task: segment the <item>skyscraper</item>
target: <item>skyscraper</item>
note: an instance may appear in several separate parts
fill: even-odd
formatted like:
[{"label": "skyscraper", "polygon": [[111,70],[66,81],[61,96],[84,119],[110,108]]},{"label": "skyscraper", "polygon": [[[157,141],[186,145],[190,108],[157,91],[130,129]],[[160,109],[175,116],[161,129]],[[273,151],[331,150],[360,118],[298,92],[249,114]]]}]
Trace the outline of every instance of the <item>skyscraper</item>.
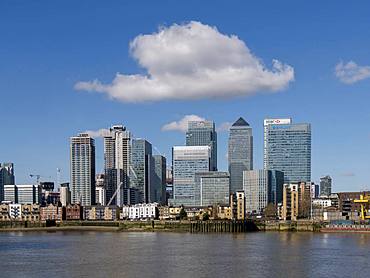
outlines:
[{"label": "skyscraper", "polygon": [[132,139],[132,157],[131,161],[133,174],[131,180],[130,187],[137,188],[140,192],[142,197],[141,201],[147,203],[154,202],[155,197],[155,193],[153,181],[152,181],[154,173],[154,161],[152,155],[152,146],[147,140],[143,139]]},{"label": "skyscraper", "polygon": [[169,202],[173,205],[196,206],[200,206],[200,190],[197,186],[195,180],[195,173],[200,172],[205,172],[210,170],[210,166],[211,148],[208,146],[175,146],[173,149],[173,199]]},{"label": "skyscraper", "polygon": [[124,204],[124,188],[129,188],[129,182],[131,158],[131,134],[123,125],[115,125],[110,128],[109,135],[104,137],[104,151],[105,173],[105,178],[106,202],[108,203],[113,196],[114,193],[117,189],[117,194],[111,204],[115,204],[121,206]]},{"label": "skyscraper", "polygon": [[329,196],[331,194],[332,186],[332,180],[330,176],[328,174],[327,176],[321,177],[320,180],[320,195],[323,196]]},{"label": "skyscraper", "polygon": [[0,162],[0,202],[4,200],[4,185],[13,185],[15,184],[14,167],[13,163],[5,163],[1,164]]},{"label": "skyscraper", "polygon": [[71,178],[71,199],[72,203],[80,203],[84,206],[87,206],[95,204],[95,141],[88,134],[82,133],[77,136],[70,138],[70,156]]},{"label": "skyscraper", "polygon": [[284,183],[301,182],[307,182],[311,181],[311,125],[306,123],[297,124],[287,123],[287,124],[279,122],[280,123],[270,123],[264,127],[266,127],[265,137],[264,162],[265,170],[278,170],[284,172]]},{"label": "skyscraper", "polygon": [[228,145],[228,164],[230,176],[230,191],[234,193],[239,190],[243,190],[243,171],[252,170],[253,168],[253,140],[252,129],[246,121],[241,117],[231,126],[230,131]]},{"label": "skyscraper", "polygon": [[208,172],[199,172],[195,173],[195,180],[197,188],[199,188],[200,192],[200,201],[199,206],[208,206],[219,205],[228,206],[230,197],[230,187],[229,172],[224,172],[210,171]]},{"label": "skyscraper", "polygon": [[153,181],[155,193],[155,199],[154,201],[162,204],[166,204],[166,184],[167,186],[166,179],[166,159],[164,156],[160,155],[153,155],[154,163],[154,176]]},{"label": "skyscraper", "polygon": [[249,213],[255,213],[259,214],[263,212],[263,211],[269,203],[273,203],[276,207],[278,203],[282,201],[283,185],[284,180],[282,171],[260,170],[252,170],[248,171],[243,171],[243,188],[245,193],[246,203],[246,211]]},{"label": "skyscraper", "polygon": [[188,130],[186,134],[186,146],[211,146],[211,152],[210,167],[211,171],[217,171],[217,133],[215,129],[215,125],[213,121],[188,121]]}]

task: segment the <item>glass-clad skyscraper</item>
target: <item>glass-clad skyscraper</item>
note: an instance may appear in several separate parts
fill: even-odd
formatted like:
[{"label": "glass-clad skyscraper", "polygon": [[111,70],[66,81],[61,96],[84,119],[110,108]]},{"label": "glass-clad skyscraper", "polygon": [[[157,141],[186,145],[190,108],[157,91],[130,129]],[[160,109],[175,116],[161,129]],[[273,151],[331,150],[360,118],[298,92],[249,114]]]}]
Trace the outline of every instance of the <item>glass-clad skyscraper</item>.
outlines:
[{"label": "glass-clad skyscraper", "polygon": [[195,173],[200,172],[206,172],[210,170],[210,162],[211,148],[208,146],[175,146],[173,149],[173,199],[169,201],[171,205],[198,206],[200,205],[200,191],[195,182]]},{"label": "glass-clad skyscraper", "polygon": [[132,139],[132,155],[131,159],[132,169],[133,173],[130,179],[130,187],[138,189],[141,193],[142,199],[141,201],[147,203],[154,202],[155,196],[154,186],[153,182],[154,168],[154,160],[152,156],[152,146],[147,140],[143,139]]},{"label": "glass-clad skyscraper", "polygon": [[332,181],[331,177],[327,175],[328,176],[321,177],[320,180],[320,195],[323,196],[329,196],[331,194],[332,186]]},{"label": "glass-clad skyscraper", "polygon": [[230,191],[234,193],[239,190],[243,190],[243,171],[252,170],[253,168],[253,142],[252,129],[249,125],[244,119],[240,117],[231,127],[230,129],[228,145],[228,161],[230,177]]},{"label": "glass-clad skyscraper", "polygon": [[213,121],[188,121],[188,130],[186,134],[186,146],[210,146],[211,148],[210,171],[217,171],[217,133],[215,129],[215,125]]},{"label": "glass-clad skyscraper", "polygon": [[71,174],[71,197],[72,203],[80,203],[84,206],[95,205],[95,141],[88,134],[82,133],[75,137],[71,137],[70,142],[70,160]]},{"label": "glass-clad skyscraper", "polygon": [[304,123],[299,124],[271,124],[267,125],[265,135],[264,165],[266,170],[276,170],[284,172],[284,183],[301,182],[307,182],[311,181],[311,128],[310,124]]}]

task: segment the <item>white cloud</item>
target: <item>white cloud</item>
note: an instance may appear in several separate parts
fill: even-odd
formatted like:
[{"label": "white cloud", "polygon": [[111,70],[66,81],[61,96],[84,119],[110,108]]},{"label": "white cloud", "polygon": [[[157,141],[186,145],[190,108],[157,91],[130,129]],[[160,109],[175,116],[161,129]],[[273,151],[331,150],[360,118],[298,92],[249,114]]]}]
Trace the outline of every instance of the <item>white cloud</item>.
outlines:
[{"label": "white cloud", "polygon": [[352,84],[361,80],[368,78],[370,78],[370,66],[361,66],[357,65],[354,61],[350,61],[347,63],[340,62],[336,65],[335,70],[335,74],[338,79],[342,82],[348,84]]},{"label": "white cloud", "polygon": [[88,130],[83,133],[85,133],[89,134],[91,137],[95,138],[107,136],[110,134],[110,130],[108,129],[100,129],[98,130]]},{"label": "white cloud", "polygon": [[217,128],[217,132],[228,132],[230,128],[232,125],[232,123],[230,122],[224,122],[220,124]]},{"label": "white cloud", "polygon": [[185,115],[183,118],[178,121],[174,121],[166,124],[161,128],[163,132],[164,131],[175,131],[186,132],[188,128],[188,122],[191,121],[204,121],[205,119],[205,118],[195,115]]},{"label": "white cloud", "polygon": [[291,66],[284,64],[277,60],[272,60],[272,70],[265,67],[261,60],[252,53],[244,42],[234,35],[224,35],[214,27],[193,21],[183,25],[175,24],[169,27],[162,27],[155,33],[137,36],[130,44],[130,52],[139,65],[146,70],[148,74],[125,74],[117,73],[111,84],[103,84],[99,80],[89,81],[82,81],[75,84],[75,90],[92,91],[106,94],[112,99],[127,102],[157,101],[164,100],[183,100],[215,98],[228,98],[240,96],[250,96],[262,91],[277,91],[286,88],[290,82],[294,80],[294,70]]}]

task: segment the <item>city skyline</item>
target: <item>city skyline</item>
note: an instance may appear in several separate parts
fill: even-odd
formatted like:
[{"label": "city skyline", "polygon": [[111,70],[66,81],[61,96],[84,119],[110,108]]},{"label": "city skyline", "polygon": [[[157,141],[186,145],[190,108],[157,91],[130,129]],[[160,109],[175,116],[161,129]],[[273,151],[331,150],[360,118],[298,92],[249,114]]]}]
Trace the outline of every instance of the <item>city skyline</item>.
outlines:
[{"label": "city skyline", "polygon": [[[8,115],[9,120],[4,120],[0,148],[0,161],[14,163],[17,184],[27,184],[35,181],[28,176],[35,173],[56,180],[57,167],[61,169],[61,181],[69,181],[68,138],[84,131],[98,131],[117,123],[124,124],[137,137],[145,138],[166,157],[170,162],[172,146],[185,144],[181,121],[184,117],[211,120],[215,122],[218,135],[218,171],[227,171],[227,125],[242,115],[253,128],[255,169],[263,169],[263,120],[269,118],[293,118],[295,122],[306,122],[312,125],[312,181],[318,183],[321,176],[330,175],[333,181],[333,192],[367,189],[369,180],[370,130],[365,126],[370,119],[368,112],[369,71],[368,44],[368,4],[347,5],[336,1],[334,10],[333,3],[322,3],[319,11],[313,5],[292,3],[270,3],[271,9],[265,11],[263,5],[238,2],[236,6],[217,3],[201,6],[196,12],[191,9],[195,3],[190,1],[177,9],[170,2],[166,7],[146,2],[145,19],[132,17],[143,6],[139,4],[113,4],[108,8],[97,2],[91,2],[89,7],[80,3],[59,5],[24,3],[13,6],[5,3],[0,4],[4,39],[1,48],[0,90],[3,102],[2,115]],[[158,78],[161,69],[143,59],[139,50],[146,51],[142,38],[156,39],[161,26],[165,32],[183,31],[185,25],[192,30],[208,30],[216,39],[237,35],[236,43],[242,42],[254,54],[248,58],[260,58],[268,74],[274,71],[271,60],[276,59],[294,69],[294,79],[286,66],[280,72],[286,77],[285,86],[267,83],[254,85],[259,89],[253,93],[230,97],[224,95],[226,91],[218,92],[221,99],[203,92],[202,99],[167,99],[130,102],[112,97],[112,91],[104,89],[102,94],[85,92],[74,89],[77,84],[97,79],[104,85],[111,83],[118,71],[123,77],[129,73],[144,77],[146,70],[153,70]],[[102,138],[96,138],[96,173],[104,173]],[[220,20],[219,11],[228,12],[231,16]],[[228,60],[224,61],[238,69],[239,63]],[[207,60],[200,59],[203,70]],[[264,10],[266,17],[257,17]],[[241,53],[242,57],[246,55],[244,46]],[[177,69],[186,72],[187,68]]]}]

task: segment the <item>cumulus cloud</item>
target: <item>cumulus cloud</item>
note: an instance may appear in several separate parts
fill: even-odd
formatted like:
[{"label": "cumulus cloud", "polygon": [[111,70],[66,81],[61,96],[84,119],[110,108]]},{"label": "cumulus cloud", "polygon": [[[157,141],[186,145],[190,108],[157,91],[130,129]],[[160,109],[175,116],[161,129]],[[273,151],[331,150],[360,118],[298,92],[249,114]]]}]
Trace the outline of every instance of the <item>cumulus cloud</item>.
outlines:
[{"label": "cumulus cloud", "polygon": [[338,79],[342,82],[346,84],[352,84],[364,79],[370,78],[370,66],[361,66],[357,65],[354,61],[350,61],[347,63],[340,62],[336,65],[335,70],[335,74]]},{"label": "cumulus cloud", "polygon": [[179,121],[175,121],[168,123],[161,127],[162,131],[175,131],[186,132],[188,128],[188,122],[191,121],[204,121],[205,119],[205,118],[195,115],[191,114],[193,115],[186,115],[181,119]]},{"label": "cumulus cloud", "polygon": [[217,132],[225,132],[229,131],[229,130],[232,125],[232,123],[230,122],[224,122],[220,124],[217,128]]},{"label": "cumulus cloud", "polygon": [[110,132],[110,130],[108,129],[101,129],[97,130],[88,130],[83,133],[85,133],[89,134],[91,137],[96,138],[102,137],[109,136]]},{"label": "cumulus cloud", "polygon": [[193,21],[182,25],[175,24],[168,27],[161,27],[156,33],[140,35],[130,42],[130,51],[133,57],[142,68],[146,70],[146,74],[127,74],[117,73],[111,84],[104,84],[98,80],[90,81],[82,81],[75,84],[75,89],[79,90],[106,94],[112,99],[124,102],[133,102],[171,100],[184,100],[218,98],[228,98],[240,96],[250,96],[259,92],[276,91],[286,88],[290,82],[294,80],[294,68],[277,60],[273,60],[271,69],[265,66],[259,58],[254,55],[243,41],[234,35],[224,35],[214,27]]}]

